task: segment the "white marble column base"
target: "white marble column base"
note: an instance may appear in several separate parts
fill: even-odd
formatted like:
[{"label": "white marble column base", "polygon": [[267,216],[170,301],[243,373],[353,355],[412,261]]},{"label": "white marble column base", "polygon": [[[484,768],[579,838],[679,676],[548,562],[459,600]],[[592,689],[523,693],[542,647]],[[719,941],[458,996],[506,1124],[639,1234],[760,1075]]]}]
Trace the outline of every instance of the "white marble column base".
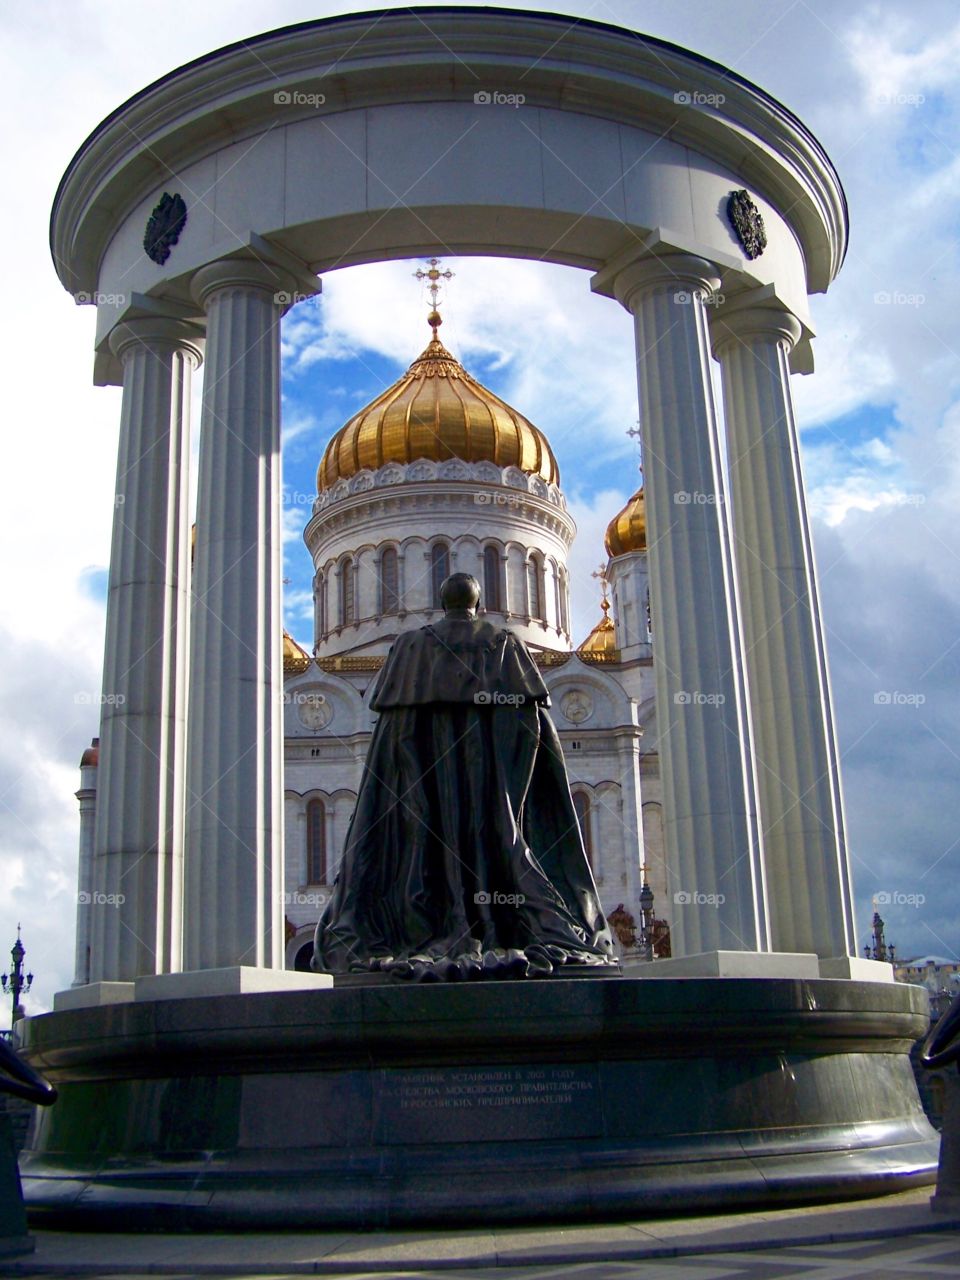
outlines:
[{"label": "white marble column base", "polygon": [[819,959],[820,978],[839,979],[891,983],[895,981],[894,968],[890,963],[867,959],[862,957],[840,956]]},{"label": "white marble column base", "polygon": [[299,990],[330,989],[333,985],[333,977],[327,974],[311,974],[299,971],[270,969],[251,966],[233,966],[224,968],[142,976],[135,983],[137,1001],[173,999]]},{"label": "white marble column base", "polygon": [[818,957],[811,953],[776,953],[745,951],[723,951],[719,950],[646,962],[624,964],[623,971],[625,976],[633,978],[717,977],[724,978],[817,978],[821,976]]},{"label": "white marble column base", "polygon": [[53,1008],[54,1012],[60,1012],[132,1001],[134,997],[134,981],[101,981],[74,987],[55,993]]}]

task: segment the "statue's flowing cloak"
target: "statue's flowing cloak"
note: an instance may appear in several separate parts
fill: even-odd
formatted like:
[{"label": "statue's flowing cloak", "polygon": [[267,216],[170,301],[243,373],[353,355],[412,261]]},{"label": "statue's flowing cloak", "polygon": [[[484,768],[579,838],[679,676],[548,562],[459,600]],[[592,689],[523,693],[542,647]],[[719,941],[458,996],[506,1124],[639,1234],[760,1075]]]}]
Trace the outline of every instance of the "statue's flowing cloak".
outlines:
[{"label": "statue's flowing cloak", "polygon": [[314,967],[329,972],[423,968],[448,976],[470,976],[526,961],[530,972],[547,972],[565,963],[598,964],[614,954],[576,818],[558,737],[548,712],[549,694],[532,657],[518,637],[485,621],[449,619],[401,635],[391,649],[370,702],[378,714],[337,880],[316,934]]}]

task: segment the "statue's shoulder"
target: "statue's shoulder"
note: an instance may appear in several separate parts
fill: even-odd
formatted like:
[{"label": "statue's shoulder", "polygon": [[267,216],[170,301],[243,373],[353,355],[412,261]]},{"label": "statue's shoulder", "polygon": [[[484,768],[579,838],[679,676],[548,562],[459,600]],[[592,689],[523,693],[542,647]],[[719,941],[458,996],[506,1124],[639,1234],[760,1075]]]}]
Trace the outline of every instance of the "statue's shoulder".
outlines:
[{"label": "statue's shoulder", "polygon": [[452,647],[459,651],[466,650],[493,650],[502,646],[511,633],[482,618],[473,620],[455,619],[443,619],[419,629],[414,633],[448,648]]},{"label": "statue's shoulder", "polygon": [[475,622],[477,640],[484,647],[493,648],[509,643],[513,638],[513,632],[482,617]]}]

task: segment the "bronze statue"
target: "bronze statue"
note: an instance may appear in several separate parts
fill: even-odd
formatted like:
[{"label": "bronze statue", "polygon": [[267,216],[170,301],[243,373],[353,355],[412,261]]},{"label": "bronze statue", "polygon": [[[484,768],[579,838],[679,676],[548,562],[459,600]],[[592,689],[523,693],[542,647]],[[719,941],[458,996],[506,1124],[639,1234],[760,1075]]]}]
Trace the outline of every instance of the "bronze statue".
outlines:
[{"label": "bronze statue", "polygon": [[457,572],[442,583],[443,620],[400,635],[390,651],[370,703],[378,713],[334,891],[317,928],[313,966],[324,973],[374,972],[421,981],[544,976],[576,966],[614,966],[613,947],[581,838],[556,730],[548,713],[549,694],[529,651],[513,633],[476,616],[481,590],[474,576]]}]

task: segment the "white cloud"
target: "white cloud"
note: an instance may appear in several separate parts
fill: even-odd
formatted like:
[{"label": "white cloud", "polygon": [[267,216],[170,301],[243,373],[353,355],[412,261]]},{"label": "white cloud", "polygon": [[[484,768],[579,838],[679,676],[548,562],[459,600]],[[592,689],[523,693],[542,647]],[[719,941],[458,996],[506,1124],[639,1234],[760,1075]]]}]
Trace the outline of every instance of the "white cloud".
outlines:
[{"label": "white cloud", "polygon": [[960,59],[960,22],[947,29],[938,23],[931,39],[926,30],[920,35],[915,24],[904,14],[883,15],[875,9],[852,23],[846,37],[850,44],[852,64],[862,81],[864,109],[872,113],[922,106],[927,95],[955,86],[957,66]]},{"label": "white cloud", "polygon": [[[637,416],[632,327],[620,304],[590,293],[588,273],[550,264],[494,259],[446,259],[443,267],[456,273],[442,290],[440,339],[476,377],[496,369],[503,396],[545,431],[558,453],[568,441],[572,452],[580,450],[584,434],[629,455],[631,449],[623,434]],[[321,361],[359,360],[374,352],[406,367],[428,342],[427,297],[411,280],[416,263],[393,262],[361,266],[333,273],[324,280],[324,307],[302,303],[285,332],[293,381]],[[371,368],[371,397],[382,389],[381,380]]]},{"label": "white cloud", "polygon": [[578,532],[568,562],[570,578],[572,639],[575,646],[583,642],[601,617],[601,583],[593,575],[608,562],[604,542],[607,526],[635,490],[635,486],[628,492],[609,490],[600,492],[588,497],[577,494],[568,497],[568,508],[577,525]]}]

